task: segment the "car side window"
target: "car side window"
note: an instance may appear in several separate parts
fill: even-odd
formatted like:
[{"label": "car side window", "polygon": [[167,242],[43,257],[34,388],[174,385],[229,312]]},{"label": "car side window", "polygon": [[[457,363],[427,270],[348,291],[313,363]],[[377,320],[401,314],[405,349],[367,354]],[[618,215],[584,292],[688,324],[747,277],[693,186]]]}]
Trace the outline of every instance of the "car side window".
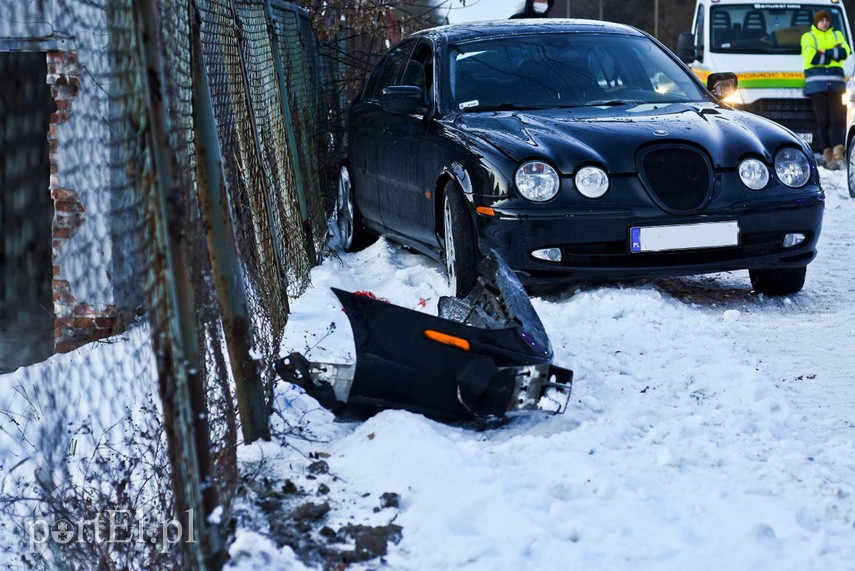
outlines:
[{"label": "car side window", "polygon": [[385,87],[398,85],[403,70],[415,42],[405,42],[390,52],[375,72],[366,86],[364,98],[370,100],[378,100],[380,93]]},{"label": "car side window", "polygon": [[433,77],[433,50],[430,42],[422,41],[415,48],[402,78],[401,84],[406,85],[414,85],[426,90],[431,86]]},{"label": "car side window", "polygon": [[401,79],[401,85],[412,85],[421,88],[425,94],[425,102],[428,103],[432,100],[433,95],[434,77],[434,67],[433,58],[434,52],[432,44],[427,41],[421,41],[415,47]]}]

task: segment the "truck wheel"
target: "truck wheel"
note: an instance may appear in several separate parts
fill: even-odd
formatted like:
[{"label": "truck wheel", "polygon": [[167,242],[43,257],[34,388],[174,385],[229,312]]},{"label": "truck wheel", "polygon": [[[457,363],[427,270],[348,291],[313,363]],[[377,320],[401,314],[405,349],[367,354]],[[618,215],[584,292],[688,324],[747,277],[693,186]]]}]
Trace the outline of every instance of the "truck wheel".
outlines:
[{"label": "truck wheel", "polygon": [[480,256],[477,244],[477,239],[459,186],[455,182],[450,182],[445,185],[443,208],[443,218],[444,254],[449,285],[453,288],[457,297],[465,297],[475,285],[477,280],[477,271],[476,267]]},{"label": "truck wheel", "polygon": [[750,281],[755,292],[770,295],[785,295],[797,293],[802,289],[805,281],[806,273],[806,267],[799,268],[769,269],[753,269],[749,270]]}]

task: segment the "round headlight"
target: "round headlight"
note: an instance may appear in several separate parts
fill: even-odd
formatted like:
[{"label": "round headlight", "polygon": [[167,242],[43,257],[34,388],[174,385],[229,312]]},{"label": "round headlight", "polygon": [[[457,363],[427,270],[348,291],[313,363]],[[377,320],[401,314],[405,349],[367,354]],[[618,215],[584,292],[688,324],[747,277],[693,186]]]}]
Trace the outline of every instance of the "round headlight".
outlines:
[{"label": "round headlight", "polygon": [[739,163],[738,172],[741,180],[749,189],[758,190],[764,188],[767,184],[769,180],[769,171],[765,164],[759,160],[754,158],[748,158]]},{"label": "round headlight", "polygon": [[808,181],[810,177],[810,164],[808,158],[800,150],[793,148],[783,148],[777,152],[774,159],[775,171],[778,179],[786,185],[795,188],[805,185]]},{"label": "round headlight", "polygon": [[600,168],[591,166],[580,168],[575,176],[574,182],[576,187],[581,194],[589,198],[598,198],[604,195],[607,191],[609,187],[609,181],[608,176],[604,170]]},{"label": "round headlight", "polygon": [[527,199],[540,202],[549,200],[555,196],[559,189],[560,183],[558,175],[554,168],[542,161],[534,161],[525,162],[517,170],[515,176],[515,184],[520,193]]}]

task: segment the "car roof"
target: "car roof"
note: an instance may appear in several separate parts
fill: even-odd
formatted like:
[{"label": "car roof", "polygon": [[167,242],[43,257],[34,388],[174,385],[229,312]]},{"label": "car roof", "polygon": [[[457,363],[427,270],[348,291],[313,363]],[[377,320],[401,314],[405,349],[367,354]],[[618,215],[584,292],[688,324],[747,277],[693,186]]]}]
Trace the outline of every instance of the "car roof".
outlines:
[{"label": "car roof", "polygon": [[640,36],[645,36],[643,32],[631,26],[598,20],[545,18],[547,19],[515,19],[482,21],[454,24],[436,27],[413,33],[410,38],[426,37],[451,43],[481,38],[509,36],[524,33],[528,34],[549,33],[583,33],[614,34]]}]

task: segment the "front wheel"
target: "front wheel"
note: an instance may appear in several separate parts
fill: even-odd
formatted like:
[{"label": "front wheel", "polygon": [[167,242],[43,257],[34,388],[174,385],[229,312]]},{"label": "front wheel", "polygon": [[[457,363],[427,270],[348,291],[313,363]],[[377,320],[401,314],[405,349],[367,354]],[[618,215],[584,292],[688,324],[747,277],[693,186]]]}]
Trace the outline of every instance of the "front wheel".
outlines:
[{"label": "front wheel", "polygon": [[802,289],[805,281],[806,273],[806,267],[799,268],[769,269],[752,269],[748,271],[752,286],[755,292],[770,295],[785,295],[797,293]]},{"label": "front wheel", "polygon": [[361,216],[354,200],[354,192],[348,167],[344,164],[340,170],[337,187],[336,206],[336,227],[341,246],[344,251],[350,252],[359,250],[369,245],[373,241],[373,237],[363,228]]},{"label": "front wheel", "polygon": [[472,223],[467,211],[462,192],[456,183],[450,182],[445,187],[443,207],[443,215],[444,253],[449,284],[454,290],[457,297],[465,297],[475,285],[477,280],[477,271],[476,267],[480,256],[477,244],[477,240]]}]

